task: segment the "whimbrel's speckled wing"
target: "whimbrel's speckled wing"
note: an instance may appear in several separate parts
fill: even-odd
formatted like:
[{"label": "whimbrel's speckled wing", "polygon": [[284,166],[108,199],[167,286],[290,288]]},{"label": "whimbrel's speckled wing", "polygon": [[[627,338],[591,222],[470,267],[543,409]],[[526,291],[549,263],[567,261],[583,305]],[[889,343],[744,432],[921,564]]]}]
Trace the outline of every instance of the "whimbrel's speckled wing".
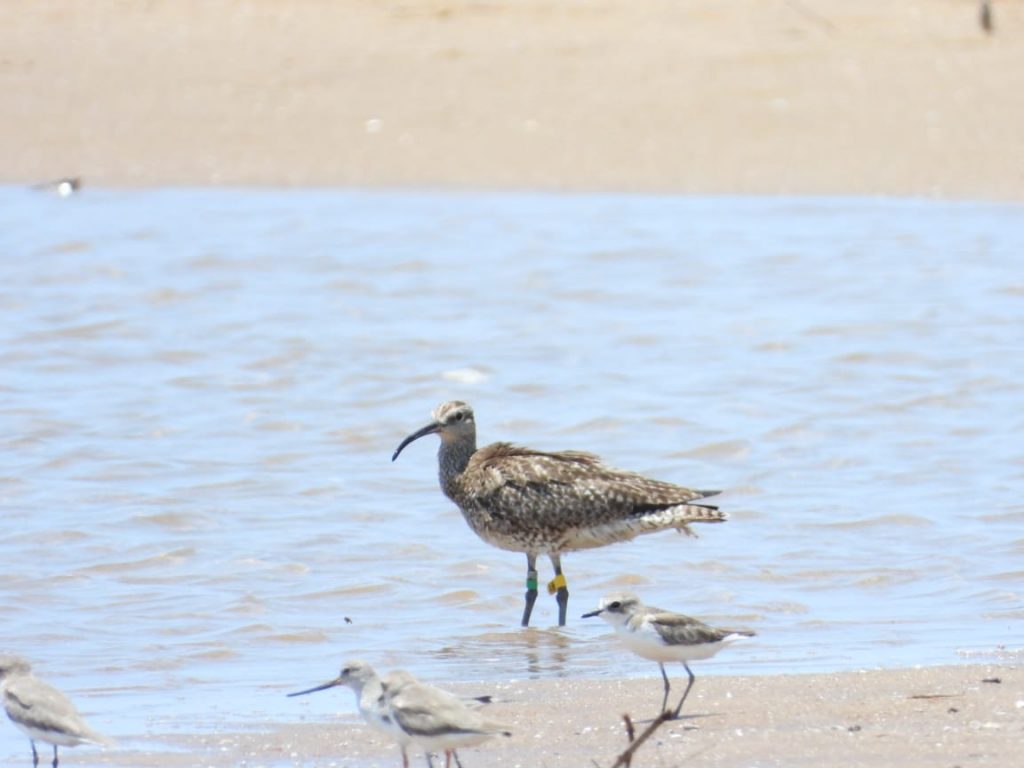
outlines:
[{"label": "whimbrel's speckled wing", "polygon": [[537,527],[537,533],[560,541],[553,549],[581,549],[629,539],[648,531],[675,527],[685,529],[689,522],[722,522],[727,516],[712,505],[691,503],[718,492],[689,489],[607,466],[595,455],[578,451],[542,452],[505,443],[496,443],[479,450],[473,455],[455,490],[459,505],[486,513],[492,532],[499,534],[507,527],[509,533],[529,533],[531,520]]}]

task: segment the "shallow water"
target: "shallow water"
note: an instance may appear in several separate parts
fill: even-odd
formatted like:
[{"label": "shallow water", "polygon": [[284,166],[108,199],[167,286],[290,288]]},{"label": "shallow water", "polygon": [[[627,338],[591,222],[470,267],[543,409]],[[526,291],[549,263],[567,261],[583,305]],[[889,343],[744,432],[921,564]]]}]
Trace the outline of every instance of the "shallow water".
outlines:
[{"label": "shallow water", "polygon": [[[440,681],[565,676],[656,676],[653,665],[622,653],[605,628],[576,618],[608,590],[628,586],[652,603],[721,623],[751,626],[760,637],[700,665],[699,674],[832,670],[1021,657],[1024,569],[1024,397],[1024,208],[1017,205],[907,201],[210,190],[95,191],[65,201],[11,187],[0,189],[0,281],[2,390],[0,646],[32,657],[41,675],[72,693],[95,727],[138,747],[152,734],[355,711],[347,693],[293,700],[283,694],[328,679],[352,656]],[[456,397],[475,405],[481,443],[503,439],[545,448],[598,451],[610,463],[690,486],[720,488],[730,523],[700,528],[696,541],[670,532],[564,558],[572,596],[569,628],[554,630],[555,601],[542,594],[531,631],[518,629],[526,559],[477,540],[436,486],[435,438],[413,443],[394,464],[390,452],[440,401]],[[23,757],[23,737],[4,726],[0,754]]]}]

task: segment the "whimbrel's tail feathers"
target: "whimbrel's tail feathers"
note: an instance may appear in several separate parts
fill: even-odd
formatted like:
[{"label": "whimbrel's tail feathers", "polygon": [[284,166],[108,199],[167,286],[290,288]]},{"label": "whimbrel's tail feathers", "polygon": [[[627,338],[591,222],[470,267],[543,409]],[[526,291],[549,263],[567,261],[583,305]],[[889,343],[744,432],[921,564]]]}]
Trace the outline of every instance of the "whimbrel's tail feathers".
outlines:
[{"label": "whimbrel's tail feathers", "polygon": [[689,527],[691,523],[718,523],[725,522],[729,516],[714,505],[691,504],[669,506],[658,509],[652,509],[636,518],[640,525],[640,529],[636,535],[674,528],[678,531],[690,537],[697,538],[697,534]]},{"label": "whimbrel's tail feathers", "polygon": [[630,516],[650,522],[655,530],[672,527],[682,527],[692,523],[714,523],[725,522],[728,518],[728,514],[713,505],[697,504],[690,503],[671,505],[638,505],[633,508]]},{"label": "whimbrel's tail feathers", "polygon": [[714,506],[694,504],[680,504],[672,506],[643,505],[635,507],[629,515],[595,525],[576,528],[562,541],[560,551],[567,551],[604,546],[611,543],[631,540],[641,535],[666,530],[676,529],[690,536],[697,536],[689,527],[691,523],[719,523],[727,520],[727,514]]}]

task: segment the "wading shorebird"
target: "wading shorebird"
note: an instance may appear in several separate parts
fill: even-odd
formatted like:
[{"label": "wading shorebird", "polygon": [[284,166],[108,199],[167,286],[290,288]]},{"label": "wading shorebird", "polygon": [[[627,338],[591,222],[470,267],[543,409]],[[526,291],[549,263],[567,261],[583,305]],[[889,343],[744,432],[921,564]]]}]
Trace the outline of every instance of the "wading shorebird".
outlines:
[{"label": "wading shorebird", "polygon": [[403,768],[409,768],[407,749],[410,739],[392,720],[384,702],[381,680],[370,665],[356,659],[345,664],[336,678],[315,687],[286,695],[293,697],[329,689],[338,686],[348,687],[354,692],[359,713],[371,728],[393,740],[401,749]]},{"label": "wading shorebird", "polygon": [[29,737],[32,749],[33,766],[38,766],[39,758],[35,742],[40,741],[53,745],[53,768],[58,768],[58,746],[71,747],[86,743],[110,745],[113,741],[91,729],[84,721],[70,700],[57,689],[39,680],[32,674],[29,662],[18,656],[5,655],[0,657],[0,687],[3,693],[4,708],[9,719]]},{"label": "wading shorebird", "polygon": [[[360,660],[352,660],[344,665],[336,678],[309,689],[287,694],[288,697],[300,696],[340,686],[348,687],[354,692],[359,713],[371,728],[395,741],[401,749],[403,768],[408,768],[409,764],[407,750],[412,738],[395,723],[385,703],[384,692],[381,679],[370,665]],[[465,703],[471,706],[489,703],[492,698],[488,696],[464,698]]]},{"label": "wading shorebird", "polygon": [[420,682],[408,672],[397,670],[385,676],[382,682],[384,703],[393,722],[405,732],[411,741],[429,753],[443,751],[446,757],[445,766],[450,768],[452,757],[461,768],[456,749],[477,745],[495,736],[511,736],[509,730],[503,725],[487,718],[479,712],[467,706],[463,699],[433,686]]},{"label": "wading shorebird", "polygon": [[484,541],[499,548],[527,554],[527,588],[521,626],[528,626],[537,594],[536,556],[547,554],[556,573],[547,590],[557,596],[560,626],[565,626],[569,592],[560,562],[562,553],[603,546],[661,530],[676,529],[694,537],[690,523],[722,523],[728,516],[713,505],[692,502],[720,493],[707,490],[693,490],[604,465],[597,455],[576,451],[544,452],[501,442],[477,449],[474,413],[469,405],[458,400],[441,404],[434,410],[432,422],[404,439],[393,454],[393,462],[408,444],[426,435],[438,434],[441,440],[438,455],[441,490],[459,507],[468,525]]},{"label": "wading shorebird", "polygon": [[688,616],[645,605],[632,593],[607,594],[600,602],[598,610],[584,614],[582,618],[599,616],[607,621],[630,650],[642,657],[658,663],[664,683],[664,693],[661,711],[666,711],[670,685],[664,666],[664,662],[677,661],[682,662],[689,678],[687,687],[673,714],[673,718],[678,718],[695,678],[687,662],[711,658],[725,646],[742,638],[756,636],[753,631],[715,628]]}]

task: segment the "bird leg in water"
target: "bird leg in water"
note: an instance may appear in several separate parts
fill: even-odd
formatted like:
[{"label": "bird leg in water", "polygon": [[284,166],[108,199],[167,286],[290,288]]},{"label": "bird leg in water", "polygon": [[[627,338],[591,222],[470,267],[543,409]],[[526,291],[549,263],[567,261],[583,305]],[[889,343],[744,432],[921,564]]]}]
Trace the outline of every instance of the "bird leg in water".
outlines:
[{"label": "bird leg in water", "polygon": [[547,586],[549,594],[557,594],[557,601],[559,608],[559,626],[565,626],[569,594],[566,579],[562,572],[559,555],[549,555],[556,574],[554,578]]},{"label": "bird leg in water", "polygon": [[528,627],[533,608],[538,593],[537,586],[536,558],[532,555],[527,555],[528,560],[527,581],[526,579],[527,590],[525,594],[525,603],[524,612],[522,617],[521,626]]}]

